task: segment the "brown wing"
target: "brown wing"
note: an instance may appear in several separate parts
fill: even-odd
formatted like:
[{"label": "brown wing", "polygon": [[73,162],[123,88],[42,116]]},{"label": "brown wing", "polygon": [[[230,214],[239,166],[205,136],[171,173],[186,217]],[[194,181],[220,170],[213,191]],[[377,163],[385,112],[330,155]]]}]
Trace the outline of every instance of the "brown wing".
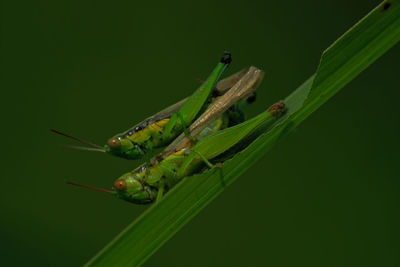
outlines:
[{"label": "brown wing", "polygon": [[[220,97],[211,105],[207,109],[189,128],[190,136],[195,137],[208,125],[223,113],[236,102],[249,96],[254,92],[261,82],[264,76],[264,71],[252,66],[248,70],[235,84],[230,90]],[[158,161],[177,151],[178,151],[191,145],[192,141],[183,134],[182,134],[177,138],[163,151],[161,155],[154,159],[154,162]]]}]

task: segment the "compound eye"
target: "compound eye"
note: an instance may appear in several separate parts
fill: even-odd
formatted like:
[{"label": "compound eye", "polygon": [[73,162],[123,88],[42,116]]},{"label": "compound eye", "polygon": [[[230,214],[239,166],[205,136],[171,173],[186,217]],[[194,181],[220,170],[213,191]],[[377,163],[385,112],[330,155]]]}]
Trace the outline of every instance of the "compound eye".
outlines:
[{"label": "compound eye", "polygon": [[117,138],[110,138],[107,142],[108,147],[110,147],[112,149],[119,149],[121,147],[121,143],[119,139]]},{"label": "compound eye", "polygon": [[116,190],[121,191],[125,191],[126,189],[126,182],[123,180],[121,179],[119,179],[115,181],[113,186]]}]

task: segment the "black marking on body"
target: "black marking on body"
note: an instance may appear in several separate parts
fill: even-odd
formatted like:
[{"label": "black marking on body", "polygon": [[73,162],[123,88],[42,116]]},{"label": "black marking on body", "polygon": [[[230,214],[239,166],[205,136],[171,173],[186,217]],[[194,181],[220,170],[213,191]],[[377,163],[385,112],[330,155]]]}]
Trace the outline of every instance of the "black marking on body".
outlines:
[{"label": "black marking on body", "polygon": [[140,185],[141,183],[142,189],[143,190],[145,190],[145,182],[141,180],[136,179],[138,182],[139,180]]},{"label": "black marking on body", "polygon": [[155,124],[160,121],[164,119],[170,118],[173,113],[175,113],[175,111],[172,112],[162,113],[160,113],[155,115],[151,117],[136,125],[131,129],[126,132],[126,133],[121,136],[124,137],[128,137],[132,135],[137,132],[141,131],[145,129],[151,125]]},{"label": "black marking on body", "polygon": [[147,165],[144,165],[142,166],[136,170],[131,173],[134,174],[135,174],[143,172],[147,170]]}]

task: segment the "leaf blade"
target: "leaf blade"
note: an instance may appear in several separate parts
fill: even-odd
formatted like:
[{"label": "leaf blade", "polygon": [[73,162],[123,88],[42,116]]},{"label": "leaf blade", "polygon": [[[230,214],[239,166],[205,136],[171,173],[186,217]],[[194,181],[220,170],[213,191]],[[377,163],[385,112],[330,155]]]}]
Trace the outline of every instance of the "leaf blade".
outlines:
[{"label": "leaf blade", "polygon": [[285,100],[288,110],[287,114],[280,119],[271,130],[259,137],[243,151],[224,163],[223,176],[216,170],[211,170],[202,174],[192,176],[184,180],[168,193],[162,201],[151,207],[129,226],[91,260],[86,266],[108,266],[112,265],[133,266],[140,265],[168,240],[187,222],[244,172],[250,165],[258,159],[269,149],[336,93],[386,51],[400,41],[400,1],[390,1],[390,7],[386,9],[388,2],[383,2],[334,43],[323,53],[317,72],[289,96]]}]

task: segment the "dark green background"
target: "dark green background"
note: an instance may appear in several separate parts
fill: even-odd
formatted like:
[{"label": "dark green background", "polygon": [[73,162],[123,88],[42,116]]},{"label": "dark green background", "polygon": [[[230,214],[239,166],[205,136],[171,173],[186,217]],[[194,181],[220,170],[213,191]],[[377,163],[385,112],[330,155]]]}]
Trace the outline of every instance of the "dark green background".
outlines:
[{"label": "dark green background", "polygon": [[[74,143],[48,132],[51,127],[103,144],[107,138],[188,95],[198,86],[196,78],[206,78],[224,49],[232,52],[233,60],[229,74],[252,64],[265,70],[266,78],[260,88],[258,102],[248,110],[250,115],[257,114],[274,101],[284,98],[315,71],[322,51],[380,2],[378,1],[341,1],[287,0],[283,1],[162,1],[7,1],[2,8],[1,60],[3,69],[1,78],[2,148],[0,246],[1,266],[79,266],[87,261],[145,209],[101,193],[65,185],[65,179],[109,189],[119,175],[137,166],[138,162],[127,161],[102,154],[69,150],[59,147],[58,143]],[[399,93],[400,49],[397,45],[365,71],[299,127],[295,132],[274,148],[152,256],[146,266],[399,266],[399,155],[400,145],[398,139],[400,132],[398,104]]]}]

